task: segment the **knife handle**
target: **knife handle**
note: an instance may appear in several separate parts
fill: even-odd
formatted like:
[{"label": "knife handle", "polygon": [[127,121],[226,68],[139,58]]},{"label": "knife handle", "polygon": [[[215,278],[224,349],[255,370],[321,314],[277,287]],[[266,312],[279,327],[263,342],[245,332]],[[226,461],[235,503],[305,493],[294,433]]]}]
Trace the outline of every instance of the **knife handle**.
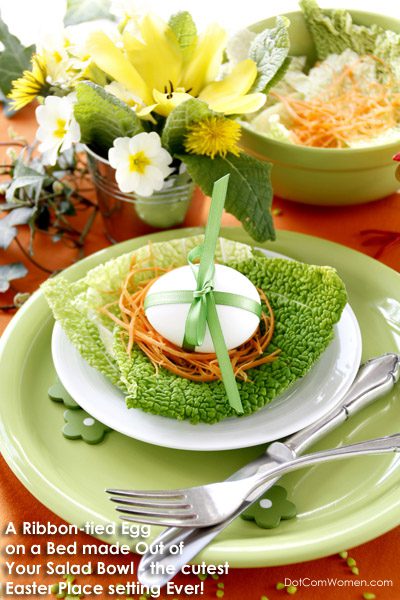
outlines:
[{"label": "knife handle", "polygon": [[[306,449],[357,412],[371,403],[377,398],[389,392],[400,378],[400,354],[390,353],[371,359],[361,366],[352,386],[345,396],[340,405],[335,408],[324,417],[286,439],[283,443],[274,443],[269,446],[268,452],[270,456],[276,453],[279,460],[279,446],[286,446],[290,451],[293,457],[300,454]],[[287,452],[281,459],[287,459]]]}]

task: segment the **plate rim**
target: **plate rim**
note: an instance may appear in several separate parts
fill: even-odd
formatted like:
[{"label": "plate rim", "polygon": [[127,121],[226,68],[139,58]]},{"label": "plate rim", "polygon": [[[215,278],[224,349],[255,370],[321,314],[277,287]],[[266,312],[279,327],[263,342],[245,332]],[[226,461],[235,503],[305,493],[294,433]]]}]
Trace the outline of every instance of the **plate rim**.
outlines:
[{"label": "plate rim", "polygon": [[[268,537],[252,538],[250,542],[238,539],[215,541],[196,557],[196,561],[203,560],[210,564],[220,560],[228,560],[232,567],[261,567],[286,564],[313,559],[332,554],[346,546],[354,546],[368,541],[384,533],[400,524],[400,498],[397,490],[388,490],[385,494],[386,502],[379,501],[379,508],[385,507],[378,513],[375,502],[369,510],[364,507],[358,514],[357,522],[348,515],[349,528],[306,544],[278,548],[268,545]],[[60,490],[49,488],[44,479],[31,467],[28,459],[21,451],[17,452],[8,433],[5,422],[0,419],[0,449],[7,464],[21,482],[39,501],[66,521],[75,522],[77,509],[80,517],[89,520],[95,515],[98,522],[108,521],[87,507],[84,508],[72,498],[68,496],[68,503]],[[400,283],[400,275],[396,271],[359,251],[318,237],[290,231],[280,230],[278,241],[284,244],[292,238],[300,244],[315,240],[330,247],[332,251],[339,250],[354,253],[366,268],[398,278]],[[14,332],[32,309],[38,310],[46,304],[42,293],[39,289],[18,312],[9,324],[0,340],[0,368],[2,364],[5,351]],[[99,251],[84,259],[86,265],[90,268],[102,260],[103,256],[122,253],[138,242],[143,243],[151,236],[143,236]],[[150,239],[171,239],[202,233],[204,228],[188,228],[155,234]],[[228,237],[230,231],[239,232],[238,237],[245,241],[249,237],[239,228],[223,228],[220,235]],[[82,260],[63,271],[69,277],[80,272]],[[47,318],[43,318],[40,329],[46,326],[50,317],[49,313]],[[0,416],[4,416],[4,402],[0,402]],[[0,383],[0,393],[6,384],[6,377]],[[14,385],[18,385],[19,380],[14,378]],[[271,548],[275,556],[271,557]]]}]

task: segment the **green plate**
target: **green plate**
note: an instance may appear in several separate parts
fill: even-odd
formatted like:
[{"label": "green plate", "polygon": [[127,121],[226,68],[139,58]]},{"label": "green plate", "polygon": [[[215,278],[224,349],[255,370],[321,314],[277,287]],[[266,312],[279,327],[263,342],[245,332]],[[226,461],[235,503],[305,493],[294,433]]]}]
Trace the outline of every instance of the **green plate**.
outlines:
[{"label": "green plate", "polygon": [[[223,478],[261,452],[262,447],[222,452],[216,454],[165,449],[134,440],[114,432],[99,446],[91,446],[79,441],[66,441],[60,433],[63,421],[62,408],[48,400],[47,391],[55,378],[50,348],[53,319],[42,295],[39,291],[19,312],[3,336],[0,357],[0,446],[5,459],[22,483],[44,504],[67,521],[79,525],[91,520],[101,523],[117,520],[114,510],[104,492],[105,487],[169,488],[201,484]],[[317,466],[285,477],[284,484],[300,513],[296,520],[284,522],[276,530],[260,530],[252,523],[238,519],[217,538],[197,559],[215,562],[228,560],[232,566],[252,567],[282,564],[307,560],[330,554],[374,538],[400,523],[399,455],[353,458],[339,463]],[[335,265],[348,288],[349,296],[362,330],[364,360],[385,352],[400,351],[400,276],[376,261],[349,249],[320,239],[280,230],[277,242],[265,246],[308,263]],[[320,449],[396,432],[400,421],[400,385],[395,390],[354,417],[319,443]],[[71,279],[82,277],[88,269],[114,256],[143,245],[147,240],[161,241],[200,232],[194,228],[157,234],[129,241],[102,251],[69,268],[65,273]],[[243,242],[251,242],[242,229],[224,229],[222,235]]]}]

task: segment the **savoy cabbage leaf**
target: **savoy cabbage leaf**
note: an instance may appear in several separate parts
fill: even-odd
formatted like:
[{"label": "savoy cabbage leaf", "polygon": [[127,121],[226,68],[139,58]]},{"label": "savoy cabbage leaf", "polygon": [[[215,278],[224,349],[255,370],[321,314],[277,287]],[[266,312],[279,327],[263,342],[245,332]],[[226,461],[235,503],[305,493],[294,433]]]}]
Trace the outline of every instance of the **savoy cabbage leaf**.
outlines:
[{"label": "savoy cabbage leaf", "polygon": [[[106,349],[99,331],[106,325],[97,321],[98,307],[118,297],[121,282],[128,272],[132,255],[141,261],[153,256],[159,266],[175,267],[187,264],[187,252],[201,242],[202,238],[190,237],[163,243],[154,243],[151,248],[146,246],[96,267],[77,283],[70,283],[58,276],[44,284],[43,289],[56,318],[60,321],[67,335],[88,362],[126,392],[127,406],[172,418],[197,422],[214,423],[233,415],[222,381],[201,384],[176,376],[162,368],[156,373],[149,358],[135,345],[129,357],[121,342],[120,332],[110,319],[107,331],[114,331],[112,356]],[[250,382],[238,382],[245,414],[251,414],[270,402],[301,377],[305,375],[331,342],[334,330],[347,300],[346,291],[343,283],[333,268],[316,266],[283,259],[270,259],[253,252],[250,246],[219,238],[217,260],[238,270],[248,277],[256,286],[265,290],[274,311],[276,323],[274,335],[267,351],[281,350],[278,359],[249,371]]]}]

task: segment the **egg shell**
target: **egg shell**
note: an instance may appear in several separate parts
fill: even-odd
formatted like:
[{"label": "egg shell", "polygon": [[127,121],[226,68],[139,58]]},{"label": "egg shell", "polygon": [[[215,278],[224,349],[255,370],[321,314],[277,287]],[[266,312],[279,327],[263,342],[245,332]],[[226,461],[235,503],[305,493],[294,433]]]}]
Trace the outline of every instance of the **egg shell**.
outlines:
[{"label": "egg shell", "polygon": [[[145,312],[150,323],[162,336],[177,346],[182,347],[183,343],[186,322],[189,310],[191,304],[170,304],[149,307]],[[218,315],[226,345],[229,350],[241,345],[253,335],[259,324],[259,317],[246,310],[231,306],[217,305]],[[257,289],[249,279],[235,269],[222,265],[215,265],[214,290],[238,294],[252,299],[261,304],[260,298]],[[195,277],[190,266],[184,266],[175,269],[158,278],[149,289],[147,295],[158,292],[186,290],[196,290],[196,284]],[[195,349],[198,352],[207,353],[215,351],[208,326],[203,344]]]}]

